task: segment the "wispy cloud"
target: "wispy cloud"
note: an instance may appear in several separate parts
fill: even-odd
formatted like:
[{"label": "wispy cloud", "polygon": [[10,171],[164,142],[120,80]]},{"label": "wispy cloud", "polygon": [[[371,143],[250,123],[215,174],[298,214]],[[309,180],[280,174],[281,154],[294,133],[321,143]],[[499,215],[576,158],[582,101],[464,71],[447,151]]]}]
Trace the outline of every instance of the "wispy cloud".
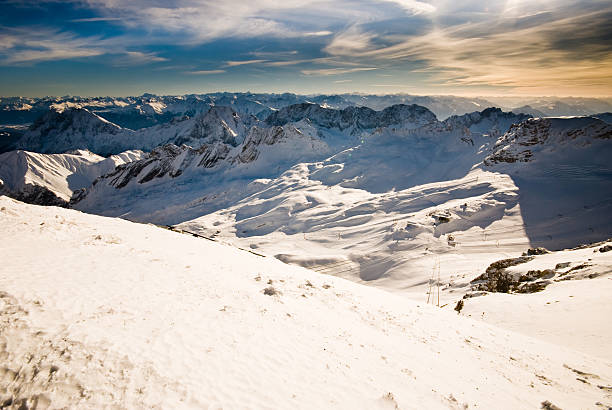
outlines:
[{"label": "wispy cloud", "polygon": [[13,65],[32,64],[37,62],[90,57],[105,54],[104,48],[94,45],[100,38],[81,38],[73,34],[55,31],[50,29],[42,29],[30,30],[23,28],[10,30],[0,33],[0,63],[6,65]]},{"label": "wispy cloud", "polygon": [[[300,59],[292,59],[273,61],[266,61],[263,65],[271,67],[278,67],[299,65],[308,64],[315,64],[338,65],[343,65],[335,59],[330,57],[322,57],[324,58]],[[347,63],[348,65],[353,64],[351,63]]]},{"label": "wispy cloud", "polygon": [[373,33],[363,32],[357,25],[353,25],[346,30],[337,34],[332,40],[324,49],[324,51],[329,54],[339,56],[351,56],[362,53],[373,48],[374,46],[372,41],[377,35]]},{"label": "wispy cloud", "polygon": [[168,61],[168,59],[160,56],[154,52],[146,52],[126,49],[127,44],[123,44],[120,38],[106,39],[96,36],[84,37],[74,33],[58,31],[52,28],[38,27],[22,27],[0,31],[0,65],[31,65],[48,61],[69,60],[107,55],[112,56],[106,61],[113,66],[118,67],[134,66]]},{"label": "wispy cloud", "polygon": [[524,13],[513,8],[506,14],[502,13],[497,18],[474,23],[470,21],[446,27],[439,27],[419,36],[397,36],[385,39],[393,44],[380,46],[377,42],[379,34],[371,32],[363,32],[359,26],[354,26],[336,36],[324,50],[331,55],[386,66],[400,66],[406,62],[416,62],[420,68],[411,71],[426,73],[430,84],[442,84],[448,86],[488,86],[508,88],[521,92],[525,90],[535,92],[560,88],[582,90],[588,87],[594,90],[605,84],[612,93],[612,44],[608,39],[612,37],[612,7],[590,12],[569,7],[561,10]]},{"label": "wispy cloud", "polygon": [[264,63],[268,61],[267,60],[261,59],[254,59],[252,60],[229,61],[226,61],[225,66],[228,67],[242,66],[247,65]]},{"label": "wispy cloud", "polygon": [[212,41],[219,38],[272,36],[277,37],[301,35],[297,31],[286,25],[281,21],[272,17],[278,10],[288,10],[304,1],[289,0],[280,4],[271,0],[255,0],[247,2],[222,2],[203,0],[176,0],[172,2],[152,2],[148,0],[134,0],[127,2],[112,0],[86,0],[87,4],[106,15],[125,19],[126,25],[146,28],[151,31],[160,30],[176,33],[183,33],[181,40],[185,43],[195,43]]},{"label": "wispy cloud", "polygon": [[114,17],[93,17],[89,18],[83,18],[68,20],[71,22],[98,22],[115,21],[119,21],[123,20],[122,18]]},{"label": "wispy cloud", "polygon": [[301,70],[301,73],[305,75],[313,75],[326,76],[343,74],[359,72],[376,70],[376,67],[357,67],[355,68],[340,68],[318,69],[311,69]]},{"label": "wispy cloud", "polygon": [[436,11],[436,7],[428,3],[414,0],[378,0],[384,2],[388,2],[396,4],[405,10],[415,14],[427,13],[431,13]]},{"label": "wispy cloud", "polygon": [[152,63],[169,61],[167,58],[161,57],[154,53],[148,53],[137,51],[126,51],[120,56],[114,59],[114,66],[127,66],[140,65]]},{"label": "wispy cloud", "polygon": [[334,34],[332,31],[324,30],[322,31],[310,32],[306,32],[302,34],[305,36],[317,37],[328,36]]},{"label": "wispy cloud", "polygon": [[249,52],[249,56],[250,55],[257,57],[269,59],[272,58],[278,58],[282,57],[287,58],[291,58],[300,53],[296,50],[292,50],[288,51],[280,50],[282,51],[255,51]]},{"label": "wispy cloud", "polygon": [[[600,0],[545,0],[538,2],[523,0],[490,1],[474,0],[282,0],[219,1],[209,0],[5,0],[3,10],[14,8],[19,16],[29,7],[38,18],[38,26],[0,27],[0,65],[32,65],[50,61],[94,58],[105,54],[108,58],[94,60],[112,68],[147,65],[156,70],[167,70],[169,75],[207,75],[247,71],[272,84],[279,78],[292,78],[296,74],[306,76],[332,76],[378,70],[373,73],[384,84],[370,84],[354,81],[355,87],[395,87],[399,84],[417,84],[431,88],[443,86],[448,91],[493,87],[499,91],[536,93],[548,90],[612,93],[612,5]],[[107,21],[109,29],[92,36],[88,22],[103,26]],[[68,14],[49,15],[59,4]],[[342,76],[336,82],[350,82]]]},{"label": "wispy cloud", "polygon": [[124,19],[127,26],[137,26],[151,31],[160,30],[185,34],[181,40],[187,43],[206,42],[221,38],[240,38],[273,37],[281,38],[326,37],[334,34],[334,28],[360,23],[380,21],[397,17],[397,7],[415,15],[432,12],[436,8],[426,2],[415,0],[336,0],[332,2],[328,0],[256,0],[244,1],[174,0],[170,2],[143,0],[120,1],[116,0],[71,0],[87,4],[104,16],[111,18]]},{"label": "wispy cloud", "polygon": [[227,71],[220,69],[217,69],[213,70],[199,70],[185,72],[188,74],[193,75],[209,75],[225,73]]}]

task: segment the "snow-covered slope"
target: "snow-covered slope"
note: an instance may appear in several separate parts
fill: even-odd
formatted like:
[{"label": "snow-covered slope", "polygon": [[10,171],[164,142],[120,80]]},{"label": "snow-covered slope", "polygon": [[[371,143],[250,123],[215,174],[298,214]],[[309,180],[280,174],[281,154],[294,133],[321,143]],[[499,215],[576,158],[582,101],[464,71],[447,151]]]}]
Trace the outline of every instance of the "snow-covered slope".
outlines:
[{"label": "snow-covered slope", "polygon": [[[339,151],[345,150],[328,161],[331,168],[346,155],[355,158],[347,166],[350,177],[335,170],[334,175],[338,181],[355,177],[354,172],[362,172],[357,157],[367,162],[374,156],[376,161],[369,163],[368,168],[379,163],[388,170],[398,161],[402,167],[411,166],[415,174],[423,170],[413,168],[424,162],[431,164],[441,158],[432,156],[439,151],[446,153],[442,159],[448,158],[449,153],[463,150],[473,156],[475,147],[457,137],[448,145],[444,141],[454,129],[441,125],[427,108],[413,106],[394,106],[379,112],[365,108],[337,110],[325,109],[313,104],[302,104],[289,107],[274,114],[265,122],[250,128],[244,141],[236,147],[222,142],[206,144],[199,148],[179,147],[157,150],[161,154],[123,168],[100,181],[79,199],[78,208],[91,212],[109,215],[123,215],[136,220],[164,223],[176,223],[211,212],[245,197],[256,188],[247,186],[253,179],[276,177],[295,164],[323,159]],[[397,179],[386,177],[379,169],[372,173],[371,189],[380,191],[392,184],[398,183]],[[422,144],[422,151],[410,150],[409,154],[417,162],[408,162],[398,158],[398,153],[411,144],[413,149]],[[163,195],[166,206],[162,209],[157,205],[158,195]],[[116,191],[130,184],[138,193],[131,194],[128,190]],[[427,137],[421,137],[419,130],[431,127],[435,132],[426,129]],[[405,187],[415,180],[404,178],[400,184]],[[372,142],[359,147],[350,148],[367,140]],[[457,134],[463,136],[466,129],[463,125]],[[409,137],[397,136],[398,133],[412,133]],[[468,168],[474,163],[470,155]],[[371,147],[376,147],[372,154],[368,153]],[[232,191],[231,195],[219,192]],[[171,196],[163,191],[176,193]],[[437,180],[446,176],[443,172]],[[375,185],[384,180],[384,185]],[[194,200],[199,206],[193,207]],[[347,187],[351,181],[345,181]]]},{"label": "snow-covered slope", "polygon": [[26,202],[48,205],[67,205],[74,191],[88,187],[97,178],[115,169],[116,166],[140,159],[144,154],[140,151],[129,151],[106,158],[99,156],[88,151],[79,150],[61,154],[43,154],[24,151],[13,151],[0,154],[0,193],[14,197]]},{"label": "snow-covered slope", "polygon": [[[170,145],[154,149],[150,156],[118,168],[75,197],[73,207],[87,212],[161,224],[181,224],[181,228],[276,256],[284,261],[312,267],[325,272],[403,292],[420,300],[426,292],[432,265],[441,264],[445,281],[455,274],[475,278],[494,260],[517,255],[532,245],[558,249],[611,237],[612,219],[604,217],[612,212],[609,125],[594,118],[527,119],[526,115],[488,109],[439,121],[423,107],[397,106],[378,112],[363,108],[327,109],[311,104],[299,104],[278,111],[265,122],[255,122],[238,146],[240,128],[230,126],[234,112],[217,107],[201,118],[211,118],[217,136],[198,148]],[[528,162],[521,162],[527,150],[531,150]],[[377,121],[388,125],[370,128]],[[514,161],[497,160],[512,157]]]},{"label": "snow-covered slope", "polygon": [[594,408],[610,406],[611,362],[504,330],[375,289],[288,265],[229,247],[154,227],[78,213],[72,210],[26,205],[0,196],[0,243],[0,319],[2,359],[0,385],[2,403],[18,407],[49,407],[276,408]]}]

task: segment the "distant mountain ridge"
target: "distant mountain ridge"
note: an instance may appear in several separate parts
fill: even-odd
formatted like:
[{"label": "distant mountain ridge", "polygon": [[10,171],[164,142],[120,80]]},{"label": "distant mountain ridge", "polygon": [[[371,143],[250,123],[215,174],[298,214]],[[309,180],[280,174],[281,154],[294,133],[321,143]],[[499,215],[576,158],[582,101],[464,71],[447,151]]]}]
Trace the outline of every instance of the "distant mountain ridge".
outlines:
[{"label": "distant mountain ridge", "polygon": [[249,116],[242,118],[229,107],[214,106],[192,118],[187,117],[174,120],[168,123],[140,129],[136,131],[124,128],[110,122],[85,108],[67,108],[61,111],[52,110],[40,117],[15,143],[15,148],[44,153],[61,153],[76,149],[86,149],[105,156],[133,149],[149,151],[160,145],[171,143],[182,144],[189,144],[195,147],[218,140],[226,142],[233,146],[238,145],[243,139],[249,127],[259,122],[255,117]]},{"label": "distant mountain ridge", "polygon": [[84,108],[122,127],[134,130],[164,124],[183,117],[193,117],[208,110],[211,106],[228,106],[241,115],[252,115],[262,120],[275,111],[291,105],[302,103],[314,103],[326,108],[342,109],[349,107],[366,107],[379,111],[390,106],[399,104],[410,105],[414,104],[429,108],[440,120],[455,115],[460,115],[493,106],[501,107],[505,111],[521,112],[537,116],[591,115],[612,110],[612,101],[603,99],[585,98],[505,98],[495,97],[473,98],[453,96],[420,96],[404,94],[382,95],[364,95],[360,94],[312,95],[256,93],[233,93],[221,92],[206,94],[192,94],[180,96],[159,96],[151,94],[129,97],[48,97],[38,98],[16,97],[0,97],[0,126],[31,124],[39,117],[51,109],[60,111],[70,108]]}]

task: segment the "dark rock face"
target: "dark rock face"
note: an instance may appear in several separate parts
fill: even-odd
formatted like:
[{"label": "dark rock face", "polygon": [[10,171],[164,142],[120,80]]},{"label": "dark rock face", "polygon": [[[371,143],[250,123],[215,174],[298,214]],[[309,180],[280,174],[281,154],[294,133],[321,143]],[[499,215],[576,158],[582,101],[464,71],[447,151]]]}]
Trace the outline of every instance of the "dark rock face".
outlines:
[{"label": "dark rock face", "polygon": [[[184,170],[192,166],[197,163],[198,167],[210,168],[215,166],[220,161],[225,159],[231,148],[221,142],[216,144],[204,145],[197,149],[184,145],[180,147],[170,144],[159,147],[152,151],[147,158],[117,167],[115,171],[103,177],[112,186],[119,189],[124,187],[133,180],[137,180],[141,184],[151,181],[156,178],[161,178],[167,175],[173,179],[183,174]],[[73,201],[77,201],[83,197],[73,197]]]},{"label": "dark rock face", "polygon": [[25,188],[18,192],[13,192],[5,188],[3,184],[0,181],[0,195],[6,195],[20,201],[27,203],[38,205],[66,207],[68,206],[68,202],[59,197],[52,191],[42,186],[29,184],[25,186]]},{"label": "dark rock face", "polygon": [[197,166],[207,168],[212,168],[218,164],[218,163],[227,158],[231,150],[229,146],[221,143],[210,145],[206,145],[199,148],[196,152],[201,154],[199,162]]},{"label": "dark rock face", "polygon": [[512,275],[506,272],[506,268],[528,262],[534,258],[533,256],[521,256],[521,257],[497,261],[493,263],[486,269],[485,273],[471,281],[473,290],[495,292],[509,293],[515,285],[515,281]]},{"label": "dark rock face", "polygon": [[529,147],[545,143],[550,133],[551,124],[550,121],[541,119],[531,119],[511,126],[507,133],[502,136],[497,142],[494,148],[494,152],[484,160],[484,165],[490,165],[503,162],[507,163],[524,162],[529,162],[533,156],[531,149],[521,147]]},{"label": "dark rock face", "polygon": [[551,252],[542,247],[538,247],[536,248],[529,248],[525,254],[523,255],[525,256],[529,256],[547,254]]},{"label": "dark rock face", "polygon": [[276,126],[269,128],[260,128],[256,127],[252,128],[246,140],[245,140],[240,153],[235,160],[236,162],[246,163],[254,161],[258,158],[259,152],[258,147],[262,145],[272,145],[280,141],[286,137],[284,128],[280,126]]}]

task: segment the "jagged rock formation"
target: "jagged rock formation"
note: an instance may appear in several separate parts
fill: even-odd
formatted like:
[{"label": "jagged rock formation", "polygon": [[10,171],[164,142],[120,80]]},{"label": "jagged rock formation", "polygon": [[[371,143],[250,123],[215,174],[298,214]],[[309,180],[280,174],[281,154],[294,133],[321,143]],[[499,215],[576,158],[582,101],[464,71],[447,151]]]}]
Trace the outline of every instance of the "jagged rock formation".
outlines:
[{"label": "jagged rock formation", "polygon": [[[169,144],[155,148],[146,158],[118,166],[115,170],[95,180],[91,190],[97,191],[103,184],[120,190],[130,184],[146,184],[152,181],[168,178],[174,179],[183,175],[214,168],[223,165],[229,167],[256,162],[264,154],[269,154],[263,161],[262,166],[268,164],[301,158],[309,158],[313,152],[326,152],[326,144],[304,133],[292,126],[288,125],[283,127],[262,128],[255,126],[250,129],[242,144],[235,147],[221,140],[201,145],[198,149],[185,145],[178,146]],[[72,203],[78,203],[88,195],[84,190],[73,197]]]}]

